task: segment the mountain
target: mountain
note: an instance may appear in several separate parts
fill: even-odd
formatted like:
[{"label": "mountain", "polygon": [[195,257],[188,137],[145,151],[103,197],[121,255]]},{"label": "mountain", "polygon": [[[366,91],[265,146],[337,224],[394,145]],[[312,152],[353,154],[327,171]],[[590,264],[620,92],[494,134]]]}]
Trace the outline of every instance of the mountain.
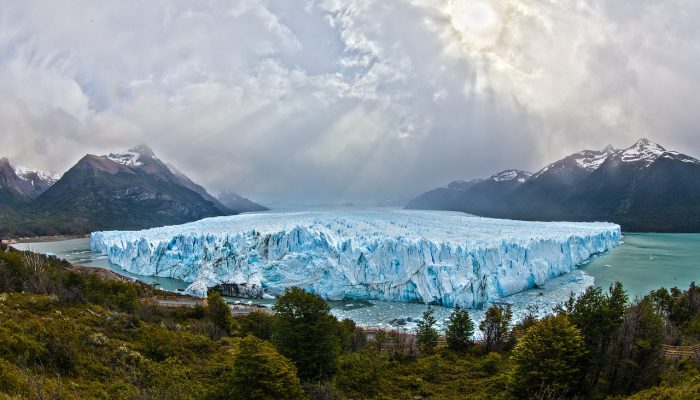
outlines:
[{"label": "mountain", "polygon": [[496,215],[506,206],[504,202],[511,193],[522,185],[533,175],[528,172],[512,169],[500,172],[487,179],[480,179],[469,181],[456,181],[443,188],[439,188],[424,194],[411,201],[405,207],[409,209],[435,209],[455,211],[464,211],[471,214],[489,216]]},{"label": "mountain", "polygon": [[530,220],[567,220],[586,221],[605,220],[618,223],[627,231],[690,232],[700,231],[700,160],[665,148],[647,139],[642,139],[627,149],[615,149],[609,146],[600,151],[587,150],[573,154],[551,164],[529,177],[522,176],[508,189],[503,187],[496,190],[482,183],[493,179],[472,183],[465,190],[463,185],[453,185],[422,194],[407,204],[405,208],[455,210],[483,216]]},{"label": "mountain", "polygon": [[239,213],[248,212],[253,212],[268,211],[268,208],[252,201],[232,191],[222,192],[217,196],[217,200],[226,207]]},{"label": "mountain", "polygon": [[56,182],[57,178],[41,171],[35,170],[25,167],[13,167],[7,158],[2,158],[0,161],[0,190],[5,190],[12,193],[13,197],[20,201],[32,200],[40,195]]},{"label": "mountain", "polygon": [[33,200],[55,183],[56,178],[49,174],[37,170],[33,170],[25,167],[13,167],[7,158],[0,158],[0,220],[18,219],[20,216],[19,210],[27,203]]},{"label": "mountain", "polygon": [[22,201],[22,197],[16,186],[19,179],[16,174],[14,169],[6,158],[2,158],[0,161],[0,218],[9,219],[17,216],[16,208]]},{"label": "mountain", "polygon": [[83,157],[56,182],[32,201],[23,204],[15,209],[21,218],[10,223],[3,223],[2,231],[22,235],[41,235],[61,233],[85,233],[97,230],[118,229],[138,229],[187,222],[213,216],[235,214],[207,193],[205,189],[193,182],[183,174],[163,162],[147,146],[140,146],[125,152],[100,156],[89,154]]}]

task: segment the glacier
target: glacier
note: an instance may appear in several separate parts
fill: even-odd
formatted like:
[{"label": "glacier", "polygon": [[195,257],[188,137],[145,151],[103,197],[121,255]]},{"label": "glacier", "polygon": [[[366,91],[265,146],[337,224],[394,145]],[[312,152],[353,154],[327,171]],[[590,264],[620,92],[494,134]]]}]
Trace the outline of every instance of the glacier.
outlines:
[{"label": "glacier", "polygon": [[208,288],[223,284],[235,286],[238,293],[255,297],[280,295],[287,287],[297,286],[331,300],[384,300],[477,308],[531,288],[541,286],[549,280],[572,271],[592,256],[619,245],[621,238],[620,226],[611,223],[547,222],[531,222],[483,218],[455,212],[394,210],[372,210],[368,211],[322,211],[266,213],[210,218],[186,224],[135,231],[93,232],[90,241],[91,249],[107,256],[111,262],[134,274],[176,278],[189,283],[186,292],[205,297]]}]

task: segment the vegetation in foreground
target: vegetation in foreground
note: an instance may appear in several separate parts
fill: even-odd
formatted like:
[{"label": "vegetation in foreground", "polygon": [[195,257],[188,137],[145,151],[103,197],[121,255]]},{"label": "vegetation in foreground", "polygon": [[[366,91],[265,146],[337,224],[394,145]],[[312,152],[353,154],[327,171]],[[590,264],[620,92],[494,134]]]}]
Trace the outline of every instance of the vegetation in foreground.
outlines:
[{"label": "vegetation in foreground", "polygon": [[[75,269],[63,261],[0,247],[0,399],[313,399],[557,399],[562,398],[625,399],[694,399],[700,397],[700,376],[697,359],[667,360],[661,345],[688,346],[700,343],[700,288],[659,290],[631,303],[619,283],[606,291],[594,288],[560,306],[551,316],[538,320],[532,315],[512,327],[510,309],[493,306],[477,328],[470,320],[466,309],[455,309],[443,342],[434,330],[431,312],[426,313],[415,337],[395,332],[378,332],[368,336],[348,320],[340,321],[330,315],[328,305],[315,295],[293,288],[278,299],[274,316],[258,312],[234,321],[220,295],[212,291],[205,307],[162,308],[151,300],[157,292],[146,285],[103,279],[94,274]],[[485,340],[473,342],[475,327]]]}]

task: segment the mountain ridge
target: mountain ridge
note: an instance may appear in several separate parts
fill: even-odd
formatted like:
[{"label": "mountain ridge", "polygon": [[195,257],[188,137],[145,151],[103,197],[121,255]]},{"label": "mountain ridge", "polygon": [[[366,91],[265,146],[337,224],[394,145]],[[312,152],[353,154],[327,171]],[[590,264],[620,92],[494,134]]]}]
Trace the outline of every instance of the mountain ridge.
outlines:
[{"label": "mountain ridge", "polygon": [[[0,234],[16,236],[30,236],[60,234],[83,234],[98,230],[125,229],[141,229],[165,225],[184,223],[208,217],[237,214],[241,211],[226,207],[204,189],[174,167],[161,161],[149,147],[141,145],[124,152],[102,155],[86,154],[57,180],[34,197],[18,195],[19,191],[12,189],[18,185],[0,185],[0,204],[5,211],[0,212]],[[0,177],[9,176],[5,180],[13,182],[20,179],[15,173],[11,174],[0,162]]]},{"label": "mountain ridge", "polygon": [[490,184],[497,187],[485,188],[480,182],[474,181],[467,185],[450,185],[423,193],[406,204],[405,209],[436,209],[465,212],[487,217],[531,220],[556,221],[564,220],[585,221],[605,220],[619,223],[626,231],[700,232],[700,160],[675,151],[670,151],[647,139],[641,139],[628,148],[618,150],[609,145],[602,150],[585,150],[575,153],[549,164],[523,181],[519,180],[508,185]]}]

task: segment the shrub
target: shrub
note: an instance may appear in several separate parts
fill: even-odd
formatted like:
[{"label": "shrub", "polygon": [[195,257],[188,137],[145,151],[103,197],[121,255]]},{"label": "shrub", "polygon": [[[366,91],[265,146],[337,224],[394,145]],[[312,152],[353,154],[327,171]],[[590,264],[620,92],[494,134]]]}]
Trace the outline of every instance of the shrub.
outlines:
[{"label": "shrub", "polygon": [[570,395],[576,387],[579,379],[579,364],[585,352],[583,338],[579,329],[570,322],[566,316],[551,316],[543,319],[533,326],[527,331],[513,351],[512,360],[514,364],[514,369],[512,377],[512,391],[517,397],[530,398],[544,391],[548,393],[564,396]]}]

